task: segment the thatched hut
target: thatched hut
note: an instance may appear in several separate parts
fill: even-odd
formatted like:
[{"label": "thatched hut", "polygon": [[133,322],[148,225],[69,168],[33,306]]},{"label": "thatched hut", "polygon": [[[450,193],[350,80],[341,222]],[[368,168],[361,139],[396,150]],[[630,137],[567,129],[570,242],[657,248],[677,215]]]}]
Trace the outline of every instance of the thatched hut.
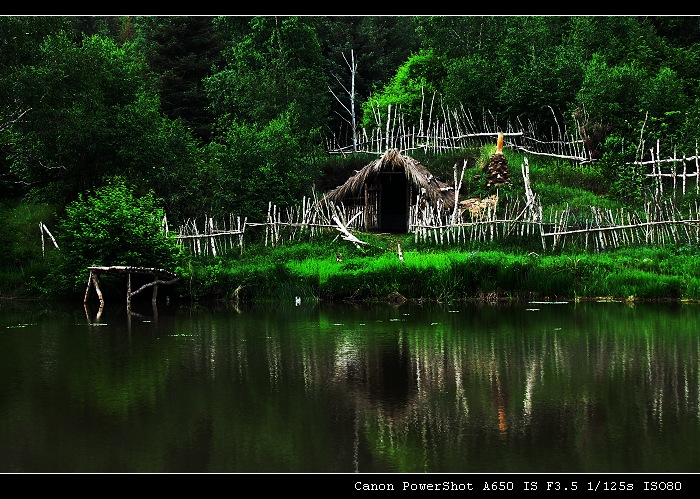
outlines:
[{"label": "thatched hut", "polygon": [[397,149],[390,149],[379,158],[354,173],[346,182],[327,193],[324,199],[338,204],[342,202],[347,207],[361,207],[364,211],[365,229],[369,231],[392,232],[407,232],[411,208],[420,203],[427,203],[450,211],[454,205],[454,188],[437,180],[426,167],[413,158],[402,155]]}]

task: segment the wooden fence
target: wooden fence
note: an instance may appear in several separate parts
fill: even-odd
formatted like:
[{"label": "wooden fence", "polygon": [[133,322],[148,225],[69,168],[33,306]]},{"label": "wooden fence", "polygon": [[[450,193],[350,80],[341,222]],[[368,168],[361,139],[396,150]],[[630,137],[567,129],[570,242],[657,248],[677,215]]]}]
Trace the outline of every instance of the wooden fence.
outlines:
[{"label": "wooden fence", "polygon": [[687,183],[694,181],[695,189],[695,194],[700,194],[700,157],[696,146],[695,155],[689,157],[683,156],[679,158],[675,149],[672,157],[661,159],[661,150],[659,141],[657,141],[656,147],[649,150],[650,156],[650,160],[632,163],[646,169],[651,169],[651,172],[644,174],[654,180],[654,194],[657,198],[661,198],[664,194],[664,178],[670,179],[670,186],[665,189],[672,188],[675,194],[679,187],[681,190],[681,196],[687,194]]},{"label": "wooden fence", "polygon": [[[204,215],[201,226],[193,219],[185,221],[179,228],[177,238],[178,242],[194,254],[198,256],[216,256],[231,249],[236,248],[242,253],[244,244],[244,237],[248,218],[235,217],[231,214],[228,219],[218,221],[211,217]],[[166,220],[164,227],[167,233],[169,228]]]},{"label": "wooden fence", "polygon": [[[496,196],[495,202],[483,204],[478,210],[465,210],[457,217],[437,207],[425,207],[411,211],[410,231],[414,234],[416,242],[440,245],[499,240],[516,237],[525,238],[539,237],[543,251],[561,250],[568,244],[596,252],[628,245],[700,244],[700,210],[696,204],[683,212],[668,198],[652,197],[641,210],[631,210],[624,208],[614,210],[591,206],[589,212],[573,212],[568,205],[562,210],[545,209],[530,185],[528,158],[521,167],[525,189],[524,196],[500,199]],[[696,193],[698,188],[698,169],[688,174],[686,166],[689,159],[698,163],[696,158],[683,158],[675,160],[652,163],[652,174],[657,192],[662,192],[662,178],[670,176],[676,179],[681,175],[664,173],[661,165],[670,163],[674,169],[679,169],[677,163],[683,162],[684,170],[682,195],[686,194],[686,179],[695,178]]]},{"label": "wooden fence", "polygon": [[274,246],[293,241],[301,237],[312,238],[321,232],[339,232],[343,239],[357,243],[356,238],[348,230],[353,229],[360,230],[364,225],[363,211],[359,208],[347,208],[343,205],[322,202],[315,196],[303,198],[298,206],[282,207],[269,203],[266,222],[248,222],[246,218],[229,216],[228,220],[220,222],[206,215],[200,220],[188,220],[177,229],[177,240],[193,254],[199,256],[216,256],[235,248],[242,253],[244,245],[244,237],[250,228],[263,227],[265,246]]},{"label": "wooden fence", "polygon": [[[675,151],[672,156],[662,159],[660,143],[648,150],[649,158],[631,164],[640,167],[651,181],[653,196],[642,211],[621,210],[614,211],[592,206],[588,213],[574,213],[568,207],[559,211],[544,208],[530,185],[528,156],[552,157],[585,164],[593,161],[578,130],[571,132],[557,122],[555,114],[549,141],[537,139],[533,125],[498,123],[498,118],[486,111],[479,122],[466,110],[453,111],[441,108],[439,113],[430,108],[427,119],[420,118],[417,126],[408,126],[398,109],[389,106],[386,113],[376,112],[378,126],[372,131],[360,130],[353,146],[341,146],[336,139],[328,140],[327,149],[330,154],[361,152],[380,155],[390,148],[396,148],[407,154],[417,150],[438,153],[470,146],[494,143],[499,132],[504,131],[505,148],[525,154],[524,163],[521,167],[525,188],[524,196],[500,199],[476,213],[469,211],[449,211],[418,202],[409,212],[409,230],[417,242],[428,244],[460,244],[516,237],[538,238],[543,250],[557,250],[573,244],[596,251],[628,244],[698,243],[698,207],[680,213],[669,201],[659,201],[671,193],[683,196],[692,190],[700,195],[700,155],[679,157]],[[343,238],[358,244],[358,240],[349,231],[362,229],[365,223],[362,208],[320,203],[315,193],[295,207],[280,207],[270,203],[266,222],[252,222],[233,216],[218,222],[210,217],[185,222],[178,230],[178,240],[196,255],[216,255],[233,248],[243,251],[244,237],[248,228],[263,226],[265,230],[265,244],[274,246],[301,237],[312,237],[321,232],[339,231]],[[458,196],[461,184],[455,171],[455,187]]]},{"label": "wooden fence", "polygon": [[[574,212],[568,207],[558,210],[544,208],[531,186],[527,156],[521,166],[524,188],[523,195],[482,200],[478,208],[451,210],[419,201],[410,209],[408,231],[414,235],[414,242],[433,245],[456,245],[517,238],[537,239],[543,251],[557,251],[571,244],[594,252],[629,245],[700,244],[700,211],[696,205],[682,213],[670,199],[662,200],[663,184],[668,183],[666,188],[681,189],[680,195],[688,193],[687,184],[694,182],[695,193],[699,190],[698,156],[641,162],[637,163],[652,170],[646,175],[653,179],[656,195],[640,210],[619,209],[614,210],[591,206],[588,212]],[[270,203],[266,222],[252,223],[238,217],[230,217],[227,222],[218,224],[211,217],[204,217],[200,226],[193,220],[181,225],[177,239],[196,255],[215,255],[234,247],[242,251],[246,227],[265,226],[265,244],[274,246],[303,237],[313,237],[321,232],[338,231],[343,238],[356,244],[361,243],[350,231],[364,229],[363,207],[348,207],[320,202],[315,194],[295,206],[282,208]],[[456,181],[458,195],[461,183]],[[691,172],[687,165],[695,166]]]},{"label": "wooden fence", "polygon": [[[410,227],[416,242],[435,245],[458,245],[474,242],[490,242],[496,240],[535,238],[539,239],[543,251],[558,251],[568,245],[595,252],[632,245],[700,244],[700,210],[696,206],[682,213],[668,200],[660,203],[650,202],[640,211],[623,209],[613,210],[591,206],[589,213],[573,212],[568,206],[561,210],[543,210],[541,205],[528,206],[522,199],[505,200],[505,206],[491,207],[471,219],[454,222],[451,215],[438,215],[438,210],[424,209]],[[523,217],[518,215],[525,212],[529,214]]]},{"label": "wooden fence", "polygon": [[584,142],[578,130],[571,132],[563,125],[559,124],[552,110],[553,123],[550,134],[552,140],[541,140],[537,135],[541,136],[532,123],[525,124],[500,123],[497,117],[487,110],[477,122],[469,110],[462,109],[458,110],[440,109],[439,115],[430,110],[427,117],[421,116],[417,125],[407,124],[399,109],[390,105],[385,113],[374,112],[377,117],[377,126],[368,132],[364,127],[358,130],[354,141],[347,138],[341,142],[338,136],[329,137],[325,147],[330,154],[341,154],[364,153],[380,155],[392,148],[397,149],[409,154],[414,151],[436,154],[467,147],[494,144],[499,132],[503,132],[508,148],[533,156],[549,156],[584,163],[591,162],[591,157],[584,146]]}]

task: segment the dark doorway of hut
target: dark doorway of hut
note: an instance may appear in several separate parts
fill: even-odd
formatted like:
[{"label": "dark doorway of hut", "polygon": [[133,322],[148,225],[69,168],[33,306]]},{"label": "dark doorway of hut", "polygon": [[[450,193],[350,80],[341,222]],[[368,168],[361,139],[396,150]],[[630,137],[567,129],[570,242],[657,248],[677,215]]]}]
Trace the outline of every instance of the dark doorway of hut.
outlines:
[{"label": "dark doorway of hut", "polygon": [[410,205],[415,205],[419,202],[449,210],[454,201],[454,191],[452,187],[440,181],[415,159],[402,155],[398,149],[390,149],[378,159],[369,163],[346,180],[346,182],[327,193],[325,197],[325,201],[363,210],[365,230],[382,233],[408,233]]},{"label": "dark doorway of hut", "polygon": [[380,231],[390,233],[403,233],[407,232],[408,220],[408,182],[405,174],[402,170],[401,172],[384,172],[380,174],[381,192],[381,197],[379,209],[380,213]]}]

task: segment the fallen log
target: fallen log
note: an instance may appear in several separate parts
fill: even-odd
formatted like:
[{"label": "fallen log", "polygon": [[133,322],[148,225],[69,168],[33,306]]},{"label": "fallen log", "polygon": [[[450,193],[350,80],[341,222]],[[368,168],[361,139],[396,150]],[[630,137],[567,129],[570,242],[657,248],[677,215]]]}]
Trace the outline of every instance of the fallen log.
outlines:
[{"label": "fallen log", "polygon": [[360,248],[360,244],[368,244],[365,242],[360,240],[355,236],[349,232],[349,231],[342,223],[339,218],[337,214],[333,214],[333,219],[336,223],[336,227],[343,235],[343,239],[352,242],[356,247]]}]

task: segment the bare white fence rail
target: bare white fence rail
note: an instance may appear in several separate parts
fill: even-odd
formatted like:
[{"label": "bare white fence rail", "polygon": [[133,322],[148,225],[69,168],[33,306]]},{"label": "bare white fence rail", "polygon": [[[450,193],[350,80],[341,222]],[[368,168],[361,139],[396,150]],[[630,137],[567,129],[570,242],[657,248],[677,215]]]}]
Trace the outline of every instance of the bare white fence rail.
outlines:
[{"label": "bare white fence rail", "polygon": [[478,122],[469,111],[464,109],[457,110],[441,109],[439,114],[430,109],[427,118],[422,115],[417,125],[407,124],[399,108],[389,106],[385,113],[375,112],[377,126],[368,131],[365,127],[358,129],[354,138],[346,137],[342,140],[336,134],[326,140],[326,150],[331,154],[367,153],[380,155],[389,149],[394,148],[406,153],[421,151],[435,154],[476,145],[494,144],[499,132],[503,133],[506,140],[506,146],[530,155],[556,157],[584,163],[592,161],[590,155],[584,146],[584,142],[578,130],[571,132],[564,126],[558,123],[553,113],[554,123],[549,134],[553,140],[541,140],[536,137],[543,135],[530,123],[526,124],[506,122],[502,124],[491,112],[485,112]]},{"label": "bare white fence rail", "polygon": [[[429,244],[460,244],[515,237],[538,237],[543,250],[555,250],[573,244],[596,251],[628,244],[700,243],[698,224],[699,215],[697,207],[681,212],[669,201],[660,201],[670,193],[683,196],[693,191],[700,195],[700,155],[680,156],[674,151],[672,156],[662,158],[659,141],[648,152],[650,157],[631,164],[642,167],[645,176],[652,181],[653,197],[641,211],[621,209],[615,211],[592,206],[588,213],[574,213],[568,207],[562,210],[544,209],[530,185],[528,157],[521,166],[526,191],[522,198],[500,199],[476,213],[469,211],[456,212],[418,203],[410,209],[408,229],[417,242]],[[406,126],[399,112],[389,107],[378,126],[369,134],[363,129],[355,142],[354,151],[381,155],[389,148],[397,148],[405,153],[416,150],[440,152],[476,144],[494,143],[499,132],[504,127],[505,147],[533,156],[547,156],[583,163],[592,162],[580,135],[556,123],[550,136],[557,138],[551,141],[537,140],[532,126],[499,126],[495,117],[487,114],[478,124],[468,111],[452,112],[443,111],[439,120],[431,111],[430,118],[416,126]],[[237,247],[242,251],[246,227],[265,226],[265,245],[276,245],[303,235],[313,236],[324,231],[362,230],[365,225],[363,208],[320,203],[315,195],[292,207],[280,207],[270,204],[266,222],[252,223],[237,217],[218,224],[206,216],[199,223],[188,221],[179,228],[178,240],[197,255],[215,255],[223,249]],[[332,155],[353,153],[351,148],[329,140],[328,150]],[[460,196],[455,172],[455,193]]]},{"label": "bare white fence rail", "polygon": [[[525,189],[524,195],[511,197],[492,196],[456,213],[443,207],[418,202],[410,209],[408,232],[413,234],[415,242],[430,245],[458,245],[505,240],[537,241],[543,251],[556,251],[571,245],[596,252],[631,245],[700,244],[700,208],[696,205],[681,212],[670,199],[652,199],[640,210],[619,209],[615,210],[592,206],[588,212],[575,212],[568,206],[563,209],[544,208],[530,184],[528,161],[526,157],[521,167]],[[341,204],[324,203],[314,198],[304,198],[299,206],[281,208],[270,203],[266,223],[251,223],[239,217],[230,217],[226,223],[218,224],[210,217],[204,217],[200,226],[190,220],[179,228],[177,239],[196,255],[215,256],[236,247],[242,252],[247,227],[263,226],[265,230],[265,245],[275,246],[304,237],[309,238],[318,234],[338,231],[340,236],[356,244],[360,241],[350,231],[362,231],[364,226],[363,207],[346,207]]]}]

